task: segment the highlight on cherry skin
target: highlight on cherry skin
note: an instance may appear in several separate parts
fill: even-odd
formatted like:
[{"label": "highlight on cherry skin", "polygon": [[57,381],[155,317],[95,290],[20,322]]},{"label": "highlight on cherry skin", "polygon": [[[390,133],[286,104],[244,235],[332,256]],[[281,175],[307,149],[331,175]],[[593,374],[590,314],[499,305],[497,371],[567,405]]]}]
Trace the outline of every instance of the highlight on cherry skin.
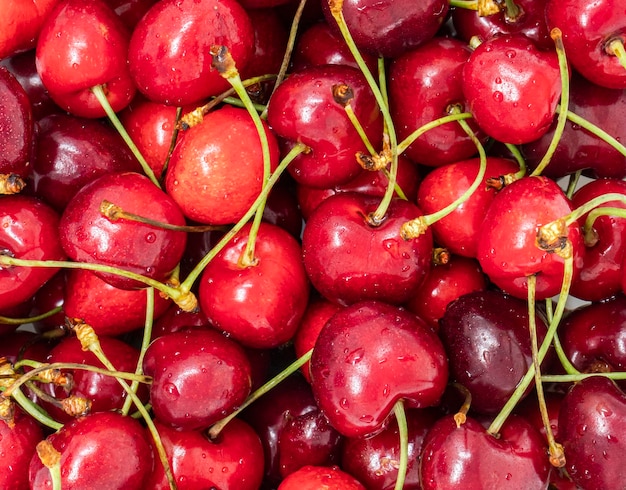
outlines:
[{"label": "highlight on cherry skin", "polygon": [[624,488],[626,379],[626,0],[89,0],[49,0],[33,5],[7,4],[0,32],[0,489],[21,490],[347,490],[546,490],[610,490]]}]

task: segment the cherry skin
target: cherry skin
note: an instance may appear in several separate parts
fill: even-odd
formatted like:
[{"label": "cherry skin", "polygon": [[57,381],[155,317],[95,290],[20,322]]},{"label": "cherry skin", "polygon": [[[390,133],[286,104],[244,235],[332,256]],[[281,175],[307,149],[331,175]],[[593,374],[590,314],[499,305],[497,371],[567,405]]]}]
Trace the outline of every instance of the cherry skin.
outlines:
[{"label": "cherry skin", "polygon": [[20,490],[29,490],[28,470],[31,459],[37,445],[44,437],[43,431],[40,425],[31,417],[18,410],[15,414],[12,427],[4,420],[0,420],[0,453],[3,457],[3,470],[0,474],[0,488]]},{"label": "cherry skin", "polygon": [[132,99],[136,92],[127,64],[127,54],[129,39],[129,32],[118,17],[108,5],[101,0],[85,3],[78,0],[67,0],[60,3],[46,19],[39,35],[36,50],[36,62],[37,70],[52,99],[62,108],[78,116],[96,118],[103,117],[107,114],[91,90],[95,85],[105,85],[105,94],[114,112],[123,109]]},{"label": "cherry skin", "polygon": [[[522,299],[527,299],[527,276],[536,275],[536,299],[541,300],[558,294],[562,285],[564,269],[564,259],[557,254],[541,250],[537,244],[537,234],[539,227],[567,215],[572,209],[570,202],[557,184],[551,179],[541,176],[522,178],[507,186],[498,193],[487,210],[480,232],[477,253],[477,258],[483,270],[492,282],[506,292]],[[568,226],[566,239],[571,243],[573,260],[573,281],[575,281],[582,264],[582,238],[578,226]]]},{"label": "cherry skin", "polygon": [[613,381],[600,376],[593,376],[574,384],[562,401],[558,420],[560,440],[563,445],[567,459],[566,468],[573,481],[585,489],[594,490],[618,488],[623,484],[623,467],[626,462],[625,456],[624,423],[626,412],[626,397]]},{"label": "cherry skin", "polygon": [[116,131],[101,121],[59,113],[46,116],[37,122],[36,148],[33,157],[32,171],[29,183],[31,191],[58,210],[61,213],[73,196],[85,185],[100,176],[108,173],[128,171],[141,171],[137,161]]},{"label": "cherry skin", "polygon": [[[198,222],[217,225],[235,223],[246,213],[261,191],[263,183],[263,157],[261,143],[255,126],[250,116],[245,109],[227,106],[212,112],[205,116],[203,122],[180,134],[168,167],[165,184],[168,193],[178,204],[187,217]],[[279,148],[275,138],[266,126],[270,157],[270,166],[273,171],[278,162]]]},{"label": "cherry skin", "polygon": [[622,45],[626,37],[626,3],[619,0],[607,0],[590,3],[579,0],[554,1],[548,0],[545,11],[549,28],[559,27],[563,33],[563,43],[569,60],[574,68],[586,78],[599,85],[611,88],[626,88],[626,71],[616,56],[612,54],[608,44],[614,39],[621,40]]},{"label": "cherry skin", "polygon": [[378,206],[380,199],[352,192],[345,192],[329,197],[318,206],[307,222],[303,235],[302,244],[304,265],[314,287],[329,300],[345,305],[368,299],[373,299],[399,304],[408,300],[423,281],[429,270],[432,252],[432,236],[429,230],[418,238],[404,241],[400,236],[400,228],[403,223],[422,214],[418,207],[406,201],[398,199],[393,200],[382,223],[377,226],[370,225],[367,218]]},{"label": "cherry skin", "polygon": [[156,418],[163,422],[175,427],[188,430],[205,429],[231,412],[243,402],[250,392],[251,386],[251,370],[249,361],[244,351],[237,343],[212,329],[195,329],[168,334],[158,338],[152,342],[145,354],[143,362],[144,373],[154,378],[150,388],[150,398]]},{"label": "cherry skin", "polygon": [[375,301],[366,301],[349,306],[336,313],[326,324],[318,336],[311,360],[312,388],[319,406],[324,412],[333,426],[342,434],[349,437],[370,435],[380,430],[393,409],[394,404],[401,399],[410,407],[421,408],[436,405],[444,391],[448,378],[448,365],[443,345],[432,329],[421,320],[402,308]]},{"label": "cherry skin", "polygon": [[486,488],[508,488],[545,489],[548,483],[550,468],[546,455],[545,443],[537,430],[528,422],[520,416],[509,416],[497,437],[487,432],[481,423],[469,416],[459,427],[451,415],[447,415],[436,422],[429,431],[423,443],[420,467],[420,476],[423,489],[428,490],[439,488],[476,490]]},{"label": "cherry skin", "polygon": [[[47,441],[60,453],[61,484],[64,489],[105,488],[143,489],[146,479],[152,470],[153,464],[152,452],[146,431],[138,421],[130,417],[124,416],[116,412],[99,412],[75,420],[48,437]],[[52,487],[49,469],[42,463],[36,453],[31,459],[29,472],[30,488],[34,490],[42,490]]]},{"label": "cherry skin", "polygon": [[229,83],[213,68],[210,50],[213,45],[226,45],[239,70],[244,69],[252,54],[254,43],[254,32],[249,17],[241,5],[234,0],[168,0],[155,3],[141,19],[133,30],[128,51],[128,60],[131,76],[139,91],[152,101],[178,106],[196,103],[207,97],[216,95],[230,88]]},{"label": "cherry skin", "polygon": [[59,0],[45,0],[41,2],[33,3],[10,2],[5,5],[3,26],[0,32],[0,58],[5,58],[23,52],[27,51],[35,47],[37,38],[44,22],[51,12],[59,2]]},{"label": "cherry skin", "polygon": [[356,152],[366,152],[366,148],[342,106],[333,99],[333,86],[345,83],[353,92],[354,96],[350,103],[359,121],[373,145],[377,145],[382,135],[382,120],[378,105],[362,74],[355,68],[338,65],[323,65],[310,67],[291,74],[274,92],[268,106],[268,123],[283,142],[283,152],[299,141],[312,149],[308,153],[299,155],[288,167],[288,171],[298,183],[313,187],[326,188],[345,183],[355,177],[362,170],[355,158]]},{"label": "cherry skin", "polygon": [[326,490],[365,490],[364,486],[349,474],[341,470],[335,466],[330,467],[322,466],[306,466],[291,474],[280,483],[277,490],[318,490],[323,487]]},{"label": "cherry skin", "polygon": [[[200,488],[210,488],[248,490],[258,490],[262,481],[264,460],[263,449],[259,437],[249,425],[236,417],[227,424],[216,439],[210,440],[206,434],[199,431],[175,429],[156,420],[155,425],[160,435],[178,490],[194,490]],[[166,490],[170,488],[161,463],[156,461],[154,470],[146,482],[145,490]]]},{"label": "cherry skin", "polygon": [[[358,48],[374,55],[390,58],[394,58],[434,37],[446,18],[449,8],[448,2],[441,0],[429,0],[420,2],[398,1],[347,0],[342,3],[341,12]],[[331,14],[329,2],[322,2],[322,8],[326,19],[329,24],[336,28],[336,22]]]},{"label": "cherry skin", "polygon": [[470,110],[480,128],[493,138],[503,143],[522,144],[538,139],[549,129],[554,117],[561,93],[561,82],[558,61],[554,51],[540,51],[526,36],[510,34],[489,39],[480,44],[472,53],[463,70],[463,92],[468,102]]},{"label": "cherry skin", "polygon": [[[463,94],[462,79],[463,68],[470,56],[471,51],[465,43],[451,38],[437,37],[392,60],[389,69],[389,89],[390,109],[399,140],[407,138],[417,129],[434,120],[449,115],[450,107],[457,107],[462,111],[467,111],[469,107]],[[452,122],[427,131],[412,143],[403,154],[414,162],[433,167],[469,158],[476,154],[476,146],[458,123]],[[475,123],[471,120],[467,122],[481,140],[485,140],[485,135],[479,131]]]},{"label": "cherry skin", "polygon": [[[123,211],[150,218],[158,222],[180,226],[186,224],[183,214],[171,197],[157,187],[144,175],[133,172],[118,172],[104,175],[82,187],[69,202],[64,211],[59,225],[63,248],[73,260],[91,263],[98,263],[120,268],[158,280],[166,280],[179,262],[184,252],[186,241],[186,232],[169,230],[127,219],[110,219],[101,212],[102,202],[106,200],[120,207]],[[140,288],[146,286],[137,281],[108,273],[96,273],[111,284],[120,288]]]},{"label": "cherry skin", "polygon": [[0,115],[0,174],[14,173],[24,178],[30,173],[29,159],[32,151],[34,125],[31,104],[27,94],[15,76],[6,67],[0,67],[0,106],[4,109]]},{"label": "cherry skin", "polygon": [[[0,252],[20,259],[37,260],[64,260],[66,256],[61,245],[59,234],[59,215],[50,207],[41,201],[33,197],[18,195],[2,196],[2,213],[0,217]],[[8,309],[29,300],[37,290],[57,272],[59,268],[19,267],[0,267],[0,304],[3,309]]]},{"label": "cherry skin", "polygon": [[106,0],[107,3],[120,18],[130,31],[132,31],[138,22],[154,3],[156,3],[156,0]]}]

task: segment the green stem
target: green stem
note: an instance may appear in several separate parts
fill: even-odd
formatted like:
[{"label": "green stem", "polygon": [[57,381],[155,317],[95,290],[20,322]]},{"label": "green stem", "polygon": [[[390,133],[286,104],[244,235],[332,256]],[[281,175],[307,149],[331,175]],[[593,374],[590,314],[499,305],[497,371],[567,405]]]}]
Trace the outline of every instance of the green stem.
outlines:
[{"label": "green stem", "polygon": [[566,191],[566,195],[568,199],[571,199],[578,185],[578,183],[582,174],[582,170],[578,170],[569,176],[568,185]]},{"label": "green stem", "polygon": [[449,4],[450,4],[451,7],[460,8],[471,10],[475,10],[474,11],[478,10],[478,4],[477,0],[450,0]]},{"label": "green stem", "polygon": [[[619,141],[601,128],[570,111],[565,111],[567,115],[567,119],[574,124],[584,129],[611,146],[621,154],[626,157],[626,147]],[[562,108],[557,106],[557,112],[562,112]]]},{"label": "green stem", "polygon": [[[618,193],[605,193],[607,194],[600,195],[588,201],[577,208],[567,215],[561,218],[566,226],[571,226],[580,218],[585,214],[589,213],[603,204],[611,201],[615,201],[626,204],[626,195]],[[621,208],[614,207],[606,208],[607,209],[611,209],[621,215]]]},{"label": "green stem", "polygon": [[553,345],[557,354],[559,360],[566,373],[574,375],[580,373],[571,362],[567,356],[564,351],[557,332],[554,332]]},{"label": "green stem", "polygon": [[0,324],[15,325],[19,325],[37,322],[50,317],[62,311],[63,308],[60,306],[52,309],[42,314],[36,316],[25,318],[9,318],[4,316],[0,316]]},{"label": "green stem", "polygon": [[576,374],[554,375],[542,375],[542,380],[545,382],[552,382],[575,383],[583,380],[590,377],[595,376],[602,376],[616,381],[621,380],[626,380],[626,372],[611,372],[609,373],[582,373]]},{"label": "green stem", "polygon": [[623,68],[626,69],[626,51],[624,47],[624,39],[617,37],[609,42],[606,47],[606,51],[611,55],[616,56],[616,57]]},{"label": "green stem", "polygon": [[602,216],[610,216],[620,218],[626,218],[626,208],[606,206],[595,208],[589,212],[585,221],[583,228],[583,233],[586,238],[592,232],[593,228],[596,219]]},{"label": "green stem", "polygon": [[400,455],[397,479],[393,490],[403,490],[408,467],[408,449],[409,443],[408,432],[408,428],[404,404],[402,400],[398,400],[394,406],[394,412],[398,426]]},{"label": "green stem", "polygon": [[430,130],[448,123],[463,120],[471,119],[472,117],[471,113],[466,112],[462,113],[457,113],[441,117],[426,124],[417,129],[408,136],[401,142],[398,145],[398,154],[402,154],[412,143],[425,133]]},{"label": "green stem", "polygon": [[43,425],[56,431],[63,427],[63,425],[50,417],[45,411],[31,400],[22,392],[20,388],[17,388],[12,391],[11,396],[16,403],[20,406],[23,411]]}]

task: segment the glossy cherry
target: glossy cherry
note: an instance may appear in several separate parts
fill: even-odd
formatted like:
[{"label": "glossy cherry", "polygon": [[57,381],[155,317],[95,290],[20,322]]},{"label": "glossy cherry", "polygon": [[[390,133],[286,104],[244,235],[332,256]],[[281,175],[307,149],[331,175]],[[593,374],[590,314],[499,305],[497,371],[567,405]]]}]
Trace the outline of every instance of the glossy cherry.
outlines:
[{"label": "glossy cherry", "polygon": [[3,462],[3,470],[0,474],[0,486],[7,489],[22,490],[29,490],[28,470],[32,456],[35,452],[36,445],[45,437],[40,425],[31,417],[18,409],[15,414],[12,427],[6,420],[0,420],[0,452]]},{"label": "glossy cherry", "polygon": [[353,477],[336,466],[305,466],[287,477],[278,486],[277,490],[318,490],[321,488],[328,490],[365,490],[365,487]]},{"label": "glossy cherry", "polygon": [[35,47],[37,39],[43,24],[52,11],[59,2],[59,0],[43,0],[45,1],[34,3],[26,3],[12,2],[5,5],[3,26],[0,32],[0,58],[5,58],[15,54],[27,51]]}]

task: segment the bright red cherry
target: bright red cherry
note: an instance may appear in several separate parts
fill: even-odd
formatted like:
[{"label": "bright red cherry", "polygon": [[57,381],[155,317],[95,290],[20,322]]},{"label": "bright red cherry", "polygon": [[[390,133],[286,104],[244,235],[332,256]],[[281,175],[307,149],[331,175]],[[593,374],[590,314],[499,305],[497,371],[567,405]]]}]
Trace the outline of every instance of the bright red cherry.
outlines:
[{"label": "bright red cherry", "polygon": [[291,474],[280,483],[277,490],[318,490],[323,487],[326,490],[365,490],[365,487],[353,477],[336,466],[306,466]]},{"label": "bright red cherry", "polygon": [[51,12],[59,2],[59,0],[45,0],[36,2],[8,2],[3,5],[3,24],[0,30],[0,58],[5,58],[31,49],[35,47],[37,38],[44,22]]},{"label": "bright red cherry", "polygon": [[0,451],[3,461],[3,470],[0,474],[0,487],[5,489],[24,490],[29,489],[28,469],[37,445],[44,437],[42,428],[32,417],[17,409],[13,421],[13,426],[4,420],[0,420]]}]

